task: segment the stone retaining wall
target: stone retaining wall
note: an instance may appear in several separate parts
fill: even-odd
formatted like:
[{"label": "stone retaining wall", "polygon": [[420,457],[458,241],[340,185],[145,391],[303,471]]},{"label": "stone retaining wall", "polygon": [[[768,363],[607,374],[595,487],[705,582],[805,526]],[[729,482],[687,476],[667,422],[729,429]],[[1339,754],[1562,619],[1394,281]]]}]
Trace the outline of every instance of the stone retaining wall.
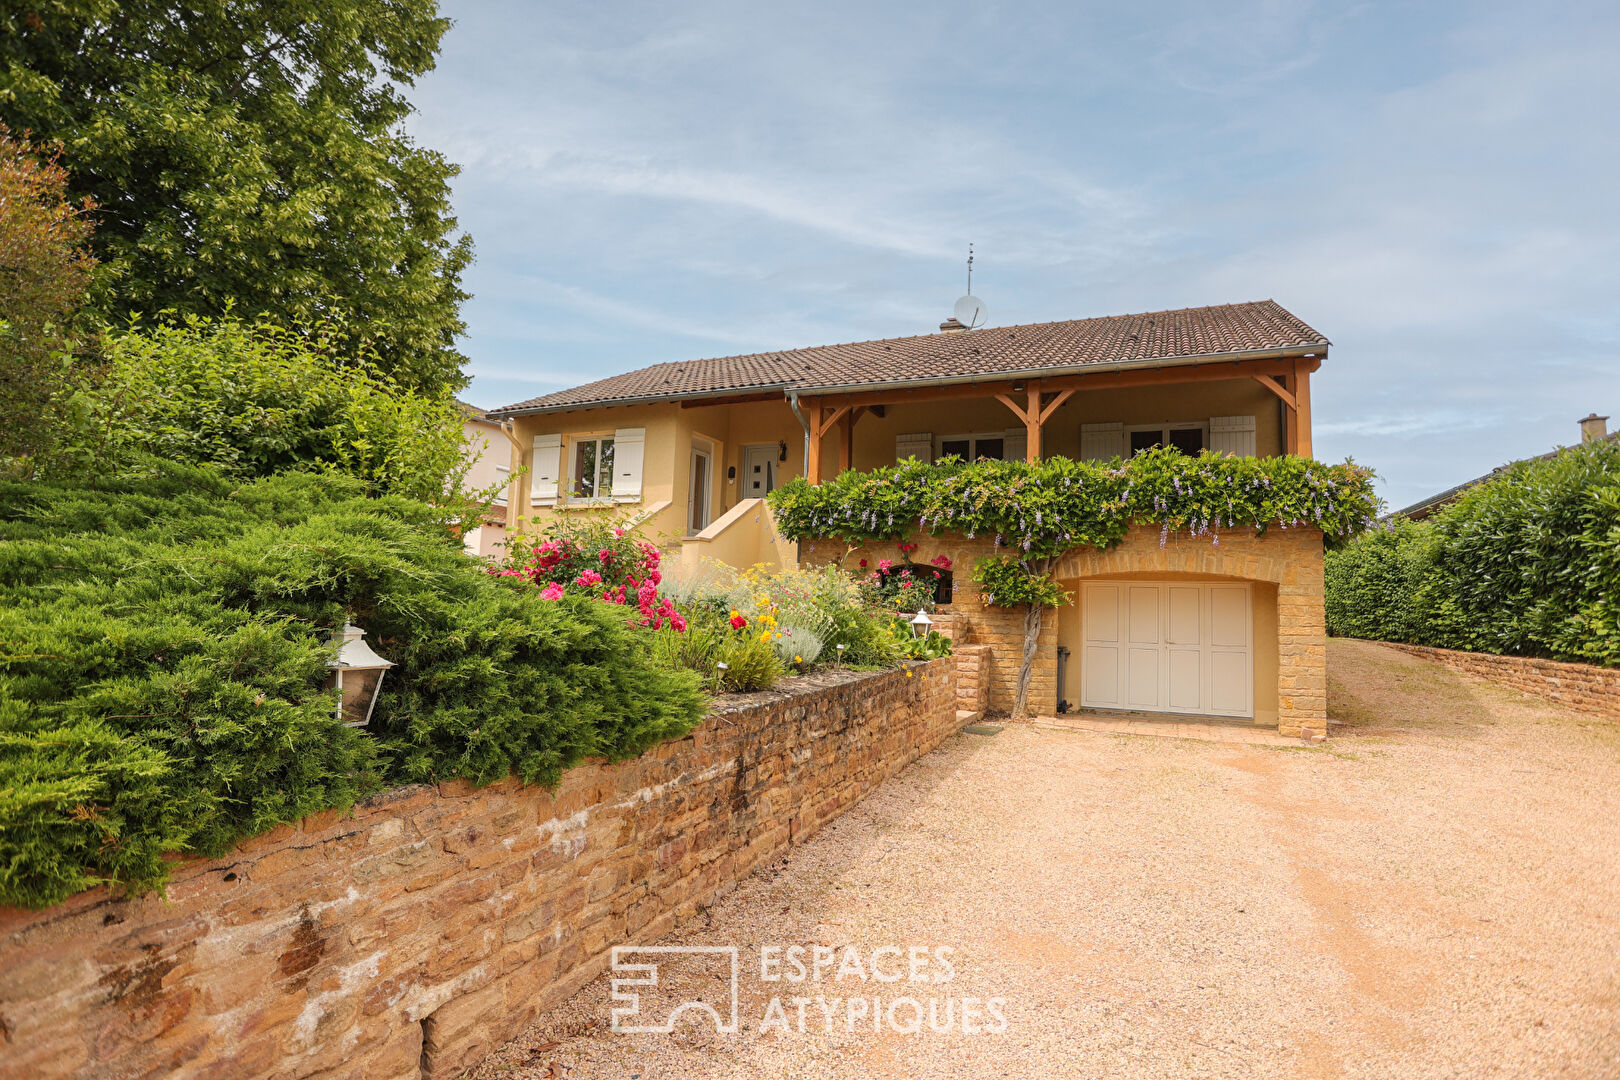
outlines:
[{"label": "stone retaining wall", "polygon": [[992,654],[992,648],[987,645],[956,645],[953,650],[957,661],[956,680],[956,700],[958,710],[982,715],[988,709]]},{"label": "stone retaining wall", "polygon": [[1412,655],[1439,663],[1453,670],[1483,678],[1528,694],[1550,699],[1580,711],[1620,720],[1620,670],[1534,658],[1470,652],[1393,642],[1381,642],[1386,645]]},{"label": "stone retaining wall", "polygon": [[726,698],[695,732],[622,764],[589,763],[569,771],[555,793],[506,781],[478,790],[463,782],[395,789],[345,811],[316,815],[243,844],[229,857],[179,867],[166,899],[114,900],[98,889],[43,912],[0,909],[0,1072],[8,1080],[168,1077],[226,1080],[452,1078],[607,967],[610,945],[658,940],[766,860],[810,833],[957,730],[952,657],[882,674],[831,672],[790,680],[778,691]]}]

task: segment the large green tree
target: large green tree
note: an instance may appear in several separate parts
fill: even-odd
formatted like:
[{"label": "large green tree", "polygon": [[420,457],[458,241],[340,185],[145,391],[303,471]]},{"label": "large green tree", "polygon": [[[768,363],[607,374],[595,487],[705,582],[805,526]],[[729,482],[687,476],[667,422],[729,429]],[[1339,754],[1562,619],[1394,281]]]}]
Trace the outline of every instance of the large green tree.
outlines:
[{"label": "large green tree", "polygon": [[90,196],[100,208],[93,247],[100,261],[92,303],[108,319],[237,313],[296,326],[341,321],[353,356],[373,352],[399,383],[429,389],[459,387],[460,275],[471,258],[471,240],[458,235],[447,197],[456,166],[412,141],[402,129],[411,107],[400,90],[433,67],[440,39],[449,26],[434,0],[197,0],[184,4],[143,0],[14,0],[0,15],[0,120],[37,138],[60,140],[75,194]]}]

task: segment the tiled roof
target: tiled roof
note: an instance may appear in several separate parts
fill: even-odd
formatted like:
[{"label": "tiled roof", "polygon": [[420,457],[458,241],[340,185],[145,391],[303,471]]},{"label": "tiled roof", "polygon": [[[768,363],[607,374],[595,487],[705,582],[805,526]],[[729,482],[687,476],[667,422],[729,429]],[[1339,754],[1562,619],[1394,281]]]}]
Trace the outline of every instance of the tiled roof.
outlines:
[{"label": "tiled roof", "polygon": [[916,336],[699,360],[663,363],[492,410],[492,416],[593,406],[664,397],[680,399],[779,389],[810,391],[952,379],[1066,371],[1138,361],[1184,362],[1208,356],[1324,348],[1326,338],[1272,300],[1245,303]]}]

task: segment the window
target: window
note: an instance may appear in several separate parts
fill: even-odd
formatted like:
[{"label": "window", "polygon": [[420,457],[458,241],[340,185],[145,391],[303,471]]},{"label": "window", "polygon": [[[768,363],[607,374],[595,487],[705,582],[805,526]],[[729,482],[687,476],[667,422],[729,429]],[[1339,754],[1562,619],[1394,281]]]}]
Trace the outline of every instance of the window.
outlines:
[{"label": "window", "polygon": [[1158,446],[1173,446],[1186,455],[1196,455],[1207,446],[1206,426],[1202,424],[1181,423],[1149,426],[1133,426],[1128,430],[1130,456]]},{"label": "window", "polygon": [[611,498],[615,439],[610,436],[575,436],[570,439],[573,446],[570,497],[582,499]]},{"label": "window", "polygon": [[968,461],[973,461],[982,458],[1001,460],[1005,459],[1005,439],[1000,433],[993,435],[966,435],[942,437],[940,441],[939,457],[956,456]]}]

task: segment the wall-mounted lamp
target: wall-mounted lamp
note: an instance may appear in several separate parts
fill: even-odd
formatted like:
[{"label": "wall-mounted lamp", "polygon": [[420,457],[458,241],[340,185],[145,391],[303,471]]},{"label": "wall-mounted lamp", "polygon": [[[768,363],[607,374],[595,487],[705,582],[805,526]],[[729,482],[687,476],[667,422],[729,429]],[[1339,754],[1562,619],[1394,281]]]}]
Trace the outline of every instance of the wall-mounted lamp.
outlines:
[{"label": "wall-mounted lamp", "polygon": [[781,441],[779,444],[779,463],[785,463],[787,460],[788,449],[785,441]]},{"label": "wall-mounted lamp", "polygon": [[736,466],[729,466],[727,472],[727,476],[728,484],[735,482],[736,474]]}]

